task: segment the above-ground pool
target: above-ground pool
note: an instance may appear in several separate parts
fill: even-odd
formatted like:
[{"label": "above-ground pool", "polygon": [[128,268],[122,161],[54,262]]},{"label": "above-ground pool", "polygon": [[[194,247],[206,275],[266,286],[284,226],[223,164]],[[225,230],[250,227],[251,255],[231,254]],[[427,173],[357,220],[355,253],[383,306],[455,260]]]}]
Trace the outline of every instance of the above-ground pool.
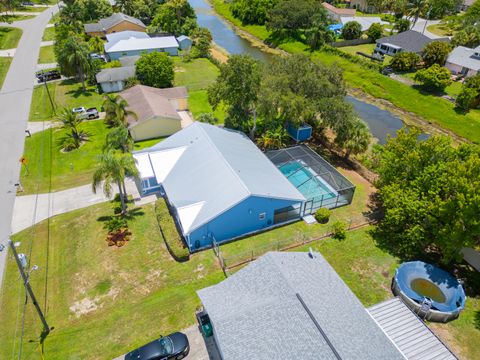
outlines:
[{"label": "above-ground pool", "polygon": [[403,263],[396,271],[392,284],[392,289],[395,295],[400,296],[404,301],[413,311],[417,313],[421,312],[422,318],[426,310],[421,308],[426,301],[431,303],[431,307],[427,312],[425,316],[426,320],[441,322],[446,322],[457,318],[460,312],[464,309],[466,297],[464,290],[462,286],[455,277],[444,271],[430,264],[419,261]]},{"label": "above-ground pool", "polygon": [[325,200],[337,197],[337,192],[323,179],[307,166],[298,161],[292,161],[280,166],[279,169],[296,188],[304,195],[306,199],[313,199],[322,198]]}]

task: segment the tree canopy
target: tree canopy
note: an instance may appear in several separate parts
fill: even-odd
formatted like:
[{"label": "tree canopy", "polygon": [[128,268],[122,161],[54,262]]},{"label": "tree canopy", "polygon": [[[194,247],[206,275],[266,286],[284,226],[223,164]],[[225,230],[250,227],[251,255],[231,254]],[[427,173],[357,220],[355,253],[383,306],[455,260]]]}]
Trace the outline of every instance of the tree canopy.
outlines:
[{"label": "tree canopy", "polygon": [[477,146],[465,144],[453,148],[450,138],[444,137],[433,137],[423,141],[418,141],[419,130],[411,129],[407,132],[403,130],[399,131],[396,138],[390,138],[380,152],[377,171],[379,175],[378,186],[382,205],[385,215],[378,227],[379,242],[393,250],[399,255],[406,258],[416,257],[420,254],[434,251],[440,254],[445,263],[460,258],[460,250],[464,247],[480,245],[480,175],[480,150]]},{"label": "tree canopy", "polygon": [[173,86],[174,74],[174,67],[173,60],[165,53],[154,52],[142,55],[136,63],[136,75],[141,84],[159,88],[165,88]]},{"label": "tree canopy", "polygon": [[347,40],[351,40],[360,38],[362,32],[361,29],[361,24],[356,21],[349,21],[343,26],[342,31],[342,37]]},{"label": "tree canopy", "polygon": [[447,58],[452,48],[450,44],[446,42],[437,41],[433,41],[426,45],[423,50],[423,59],[427,67],[435,64],[442,66],[445,64]]},{"label": "tree canopy", "polygon": [[263,25],[266,21],[268,17],[268,13],[274,6],[279,0],[234,0],[231,4],[231,9],[233,16],[241,20],[243,24],[256,24]]},{"label": "tree canopy", "polygon": [[425,88],[436,91],[439,90],[443,90],[452,83],[450,70],[437,64],[435,64],[430,67],[426,69],[419,70],[414,76],[414,80],[420,82]]}]

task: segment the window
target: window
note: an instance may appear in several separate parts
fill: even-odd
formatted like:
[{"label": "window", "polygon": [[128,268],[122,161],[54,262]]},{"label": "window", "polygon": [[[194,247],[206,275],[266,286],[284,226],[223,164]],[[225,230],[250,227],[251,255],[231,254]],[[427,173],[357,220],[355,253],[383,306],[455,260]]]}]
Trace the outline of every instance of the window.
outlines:
[{"label": "window", "polygon": [[266,217],[266,213],[264,212],[262,213],[260,213],[259,216],[259,220],[265,220]]}]

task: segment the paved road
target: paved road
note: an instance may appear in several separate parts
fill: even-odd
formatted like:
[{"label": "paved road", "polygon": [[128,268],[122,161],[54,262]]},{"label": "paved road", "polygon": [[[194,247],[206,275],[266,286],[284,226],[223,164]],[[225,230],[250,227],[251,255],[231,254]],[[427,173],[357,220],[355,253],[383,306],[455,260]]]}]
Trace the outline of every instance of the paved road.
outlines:
[{"label": "paved road", "polygon": [[442,37],[435,34],[434,34],[427,30],[427,27],[430,25],[437,24],[441,22],[438,20],[427,20],[420,18],[419,18],[412,30],[422,33],[422,31],[424,35],[432,39],[435,39],[440,38]]},{"label": "paved road", "polygon": [[[20,164],[18,160],[22,155],[31,99],[33,91],[34,78],[43,30],[51,18],[52,14],[59,9],[55,6],[51,10],[47,10],[33,19],[4,25],[20,27],[24,31],[0,93],[0,153],[2,157],[0,164],[0,244],[5,244],[11,233],[11,223],[16,190],[15,185],[19,180]],[[0,254],[0,290],[3,277],[6,254],[3,250]]]}]

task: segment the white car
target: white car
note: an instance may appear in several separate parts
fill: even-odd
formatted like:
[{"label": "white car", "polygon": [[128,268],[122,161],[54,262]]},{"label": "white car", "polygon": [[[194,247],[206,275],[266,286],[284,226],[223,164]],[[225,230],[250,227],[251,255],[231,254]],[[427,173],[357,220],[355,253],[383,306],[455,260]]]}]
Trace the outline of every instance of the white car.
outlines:
[{"label": "white car", "polygon": [[82,114],[82,113],[86,112],[86,111],[85,107],[76,107],[78,108],[73,108],[72,111],[74,113]]}]

